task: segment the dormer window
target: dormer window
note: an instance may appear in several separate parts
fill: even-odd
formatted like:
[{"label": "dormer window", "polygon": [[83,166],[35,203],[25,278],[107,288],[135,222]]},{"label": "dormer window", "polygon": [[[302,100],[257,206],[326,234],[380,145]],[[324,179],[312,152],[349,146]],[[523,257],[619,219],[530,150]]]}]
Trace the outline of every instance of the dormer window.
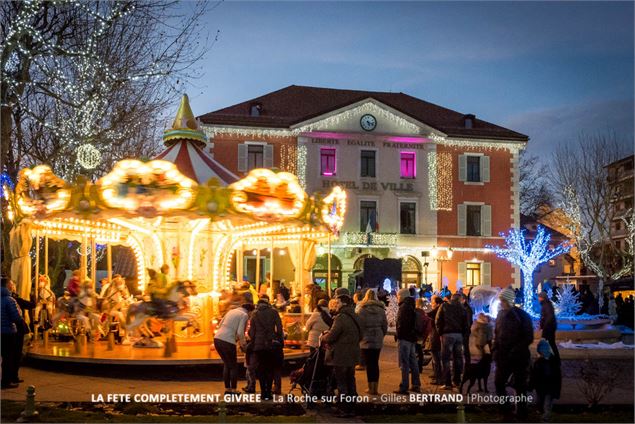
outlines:
[{"label": "dormer window", "polygon": [[473,127],[474,122],[475,118],[475,115],[471,114],[468,114],[464,116],[464,125],[466,129],[472,129]]},{"label": "dormer window", "polygon": [[250,107],[250,116],[256,116],[256,117],[261,115],[262,107],[262,105],[258,103],[254,104],[253,103]]}]

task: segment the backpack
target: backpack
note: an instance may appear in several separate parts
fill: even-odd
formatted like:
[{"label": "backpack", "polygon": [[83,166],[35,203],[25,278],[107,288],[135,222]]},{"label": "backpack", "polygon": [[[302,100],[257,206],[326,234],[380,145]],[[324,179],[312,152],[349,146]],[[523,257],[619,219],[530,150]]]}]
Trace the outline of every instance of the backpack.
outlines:
[{"label": "backpack", "polygon": [[431,319],[427,315],[422,309],[415,309],[416,314],[415,323],[415,332],[418,339],[425,341],[431,329]]}]

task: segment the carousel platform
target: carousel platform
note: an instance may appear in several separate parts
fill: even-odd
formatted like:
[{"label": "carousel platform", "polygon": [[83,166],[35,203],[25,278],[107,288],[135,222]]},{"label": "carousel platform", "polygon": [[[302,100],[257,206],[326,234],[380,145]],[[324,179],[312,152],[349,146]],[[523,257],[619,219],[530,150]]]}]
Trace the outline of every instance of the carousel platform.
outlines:
[{"label": "carousel platform", "polygon": [[[108,343],[104,341],[89,343],[77,350],[74,342],[56,342],[50,341],[46,347],[42,342],[33,345],[28,349],[27,358],[45,362],[58,363],[65,363],[140,366],[179,366],[222,365],[222,361],[216,351],[210,349],[210,343],[182,344],[177,344],[177,350],[166,357],[164,348],[142,348],[118,344],[114,345],[112,350],[108,350]],[[291,363],[302,362],[309,354],[309,349],[292,349],[284,348],[284,362]],[[244,357],[239,352],[238,362],[242,364]]]}]

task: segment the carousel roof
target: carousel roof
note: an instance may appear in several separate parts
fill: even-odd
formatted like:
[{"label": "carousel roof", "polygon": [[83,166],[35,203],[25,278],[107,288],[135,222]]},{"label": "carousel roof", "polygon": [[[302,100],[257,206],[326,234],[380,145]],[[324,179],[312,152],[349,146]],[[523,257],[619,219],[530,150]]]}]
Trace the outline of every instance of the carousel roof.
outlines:
[{"label": "carousel roof", "polygon": [[212,178],[216,178],[225,186],[237,181],[238,177],[222,165],[204,150],[207,143],[207,138],[201,129],[199,123],[195,118],[190,107],[188,96],[184,95],[171,128],[166,130],[163,137],[167,149],[155,158],[168,161],[174,163],[181,173],[199,183],[204,183]]}]

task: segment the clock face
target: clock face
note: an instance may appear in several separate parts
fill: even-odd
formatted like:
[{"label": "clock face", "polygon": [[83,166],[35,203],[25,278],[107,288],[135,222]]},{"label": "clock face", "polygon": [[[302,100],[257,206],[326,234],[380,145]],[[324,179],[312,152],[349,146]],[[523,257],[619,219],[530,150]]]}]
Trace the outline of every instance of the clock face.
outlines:
[{"label": "clock face", "polygon": [[361,127],[366,131],[371,131],[375,129],[377,124],[376,118],[372,115],[370,114],[366,114],[361,117],[360,122]]}]

